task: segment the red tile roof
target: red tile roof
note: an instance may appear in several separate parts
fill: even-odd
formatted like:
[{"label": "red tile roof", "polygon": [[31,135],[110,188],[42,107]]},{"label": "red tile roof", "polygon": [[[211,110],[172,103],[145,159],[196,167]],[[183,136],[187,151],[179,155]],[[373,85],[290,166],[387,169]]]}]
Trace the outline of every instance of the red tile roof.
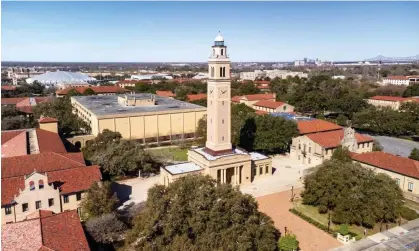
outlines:
[{"label": "red tile roof", "polygon": [[240,103],[240,98],[241,100],[242,96],[233,96],[231,99],[232,102],[236,103]]},{"label": "red tile roof", "polygon": [[254,81],[255,84],[260,85],[269,85],[270,83],[270,81]]},{"label": "red tile roof", "polygon": [[200,94],[188,94],[187,96],[187,100],[190,101],[194,101],[198,100],[205,99],[207,98],[207,94],[202,93]]},{"label": "red tile roof", "polygon": [[389,76],[385,79],[396,80],[406,80],[409,78],[406,76]]},{"label": "red tile roof", "polygon": [[305,134],[329,131],[342,129],[342,127],[330,122],[318,119],[313,119],[315,120],[301,120],[297,122],[298,127],[300,134],[301,135]]},{"label": "red tile roof", "polygon": [[376,100],[390,101],[397,102],[401,102],[406,101],[406,98],[393,96],[374,96],[369,98],[369,99]]},{"label": "red tile roof", "polygon": [[261,100],[252,105],[257,106],[264,107],[268,108],[275,109],[287,103],[277,101],[265,100]]},{"label": "red tile roof", "polygon": [[56,182],[60,183],[60,190],[61,194],[65,194],[72,193],[80,191],[84,191],[88,189],[93,183],[98,181],[101,179],[101,175],[100,171],[99,166],[90,166],[84,167],[72,168],[60,171],[48,172],[48,180],[51,184],[51,182]]},{"label": "red tile roof", "polygon": [[15,105],[25,99],[27,98],[25,97],[20,97],[18,98],[1,98],[1,105]]},{"label": "red tile roof", "polygon": [[50,123],[57,122],[59,121],[55,118],[47,117],[42,117],[44,118],[41,118],[37,121],[40,123]]},{"label": "red tile roof", "polygon": [[[35,170],[38,172],[43,173],[53,171],[62,170],[70,168],[75,167],[85,166],[85,162],[80,162],[81,158],[83,157],[83,153],[61,153],[48,152],[36,154],[19,156],[7,158],[2,159],[1,171],[1,175],[2,179],[5,178],[16,177],[31,174]],[[82,157],[75,157],[76,154]]]},{"label": "red tile roof", "polygon": [[28,97],[21,101],[16,104],[16,107],[29,107],[34,106],[40,103],[49,102],[53,99],[50,97]]},{"label": "red tile roof", "polygon": [[50,152],[61,153],[66,153],[66,149],[60,137],[57,133],[52,132],[37,128],[36,133],[38,141],[38,145],[40,153]]},{"label": "red tile roof", "polygon": [[[333,131],[323,132],[309,134],[305,135],[312,140],[314,142],[327,149],[339,147],[344,136],[344,131],[343,129],[341,130],[337,130]],[[355,132],[355,137],[357,141],[357,143],[363,143],[370,142],[374,141],[374,139],[370,137],[356,133]]]},{"label": "red tile roof", "polygon": [[1,132],[1,143],[2,145],[8,141],[26,131],[25,129],[21,129],[19,130],[2,131]]},{"label": "red tile roof", "polygon": [[355,154],[351,157],[356,161],[370,165],[386,170],[394,172],[419,179],[419,162],[411,159],[390,154],[390,153],[375,151],[377,152],[371,152],[359,154]]},{"label": "red tile roof", "polygon": [[275,94],[269,93],[265,94],[258,94],[244,95],[243,97],[249,101],[267,100],[271,99],[275,99]]},{"label": "red tile roof", "polygon": [[42,239],[44,246],[45,246],[54,250],[67,251],[89,251],[90,249],[80,221],[80,219],[76,211],[75,210],[71,211],[65,212],[48,217],[44,217],[40,219],[42,228]]},{"label": "red tile roof", "polygon": [[1,86],[1,90],[4,91],[11,91],[16,90],[16,86]]},{"label": "red tile roof", "polygon": [[172,91],[168,90],[169,91],[165,90],[160,90],[162,91],[156,91],[156,95],[164,97],[174,97],[175,95]]},{"label": "red tile roof", "polygon": [[57,214],[51,214],[43,215],[39,218],[24,221],[5,225],[2,226],[2,249],[7,250],[54,251],[89,251],[90,249],[80,221],[77,211],[73,210]]},{"label": "red tile roof", "polygon": [[[48,178],[48,183],[56,183],[59,187],[60,193],[63,194],[73,193],[81,191],[85,191],[95,182],[101,180],[101,175],[100,170],[98,166],[80,166],[82,167],[67,168],[69,169],[54,171],[50,171],[46,173]],[[10,204],[14,201],[14,196],[19,194],[19,189],[25,189],[24,175],[18,177],[4,178],[2,176],[1,185],[2,190],[1,197],[1,204],[4,205]],[[45,174],[45,172],[38,172],[39,173]]]},{"label": "red tile roof", "polygon": [[90,88],[91,89],[97,94],[109,93],[128,92],[130,92],[130,90],[125,89],[118,86],[92,86],[90,87],[72,87],[56,91],[56,94],[59,95],[66,95],[69,91],[74,89],[75,90],[80,93],[82,93],[86,90]]}]

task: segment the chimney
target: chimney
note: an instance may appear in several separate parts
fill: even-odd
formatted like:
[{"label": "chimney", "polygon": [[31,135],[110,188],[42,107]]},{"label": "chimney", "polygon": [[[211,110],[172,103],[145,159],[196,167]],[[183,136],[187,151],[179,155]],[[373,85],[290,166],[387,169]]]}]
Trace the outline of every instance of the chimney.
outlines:
[{"label": "chimney", "polygon": [[43,130],[49,131],[54,133],[58,133],[58,120],[54,118],[47,117],[41,116],[42,117],[38,120],[39,122],[39,128]]}]

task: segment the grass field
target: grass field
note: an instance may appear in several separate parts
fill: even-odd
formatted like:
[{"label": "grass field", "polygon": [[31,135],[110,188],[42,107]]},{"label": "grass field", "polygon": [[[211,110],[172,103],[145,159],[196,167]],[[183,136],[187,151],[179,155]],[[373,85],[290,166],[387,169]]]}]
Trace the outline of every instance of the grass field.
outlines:
[{"label": "grass field", "polygon": [[416,210],[418,210],[419,212],[419,203],[417,203],[413,201],[409,200],[405,200],[405,205],[410,208]]},{"label": "grass field", "polygon": [[[326,226],[328,225],[328,214],[320,214],[317,208],[309,205],[304,205],[301,200],[293,201],[293,208],[301,213],[322,224]],[[362,239],[365,227],[360,226],[352,225],[349,227],[349,231],[355,234]],[[372,235],[376,233],[380,232],[380,224],[376,224],[373,229],[367,229],[367,235]],[[398,223],[392,223],[387,225],[387,226],[383,224],[382,231],[384,231],[388,228],[389,229],[398,226]],[[331,229],[335,231],[339,230],[339,225],[331,223]],[[408,221],[404,220],[406,219],[401,219],[401,225]]]},{"label": "grass field", "polygon": [[146,149],[149,153],[158,158],[160,158],[164,159],[168,161],[187,161],[187,149],[183,149],[176,147],[166,147],[162,148],[150,148]]}]

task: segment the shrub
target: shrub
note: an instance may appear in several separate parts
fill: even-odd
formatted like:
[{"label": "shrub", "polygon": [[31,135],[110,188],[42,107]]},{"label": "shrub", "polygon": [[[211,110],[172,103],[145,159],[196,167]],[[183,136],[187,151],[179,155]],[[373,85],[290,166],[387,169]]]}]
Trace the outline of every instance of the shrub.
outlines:
[{"label": "shrub", "polygon": [[293,208],[288,210],[293,213],[311,224],[324,231],[328,233],[333,235],[333,231],[331,230],[328,231],[328,227],[327,226],[322,224],[317,221],[316,221],[300,212]]},{"label": "shrub", "polygon": [[400,216],[409,221],[419,218],[419,214],[414,210],[405,206],[403,206],[400,211]]},{"label": "shrub", "polygon": [[338,232],[343,235],[344,235],[344,236],[349,234],[349,225],[347,224],[341,224],[339,228],[339,231]]},{"label": "shrub", "polygon": [[101,216],[89,219],[86,224],[86,229],[96,242],[105,244],[112,243],[119,240],[123,239],[125,231],[128,229],[123,222],[118,219],[114,213],[109,214],[101,215]]}]

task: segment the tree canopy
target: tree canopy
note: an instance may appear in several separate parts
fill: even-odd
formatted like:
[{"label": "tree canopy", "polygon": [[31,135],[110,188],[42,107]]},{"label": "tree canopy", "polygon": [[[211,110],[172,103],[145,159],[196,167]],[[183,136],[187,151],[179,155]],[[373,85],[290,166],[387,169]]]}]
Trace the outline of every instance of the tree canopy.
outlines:
[{"label": "tree canopy", "polygon": [[58,121],[58,129],[59,133],[65,136],[69,136],[73,133],[89,133],[91,129],[87,123],[72,112],[72,106],[69,98],[65,97],[57,98],[50,102],[45,102],[39,104],[33,108],[33,113],[35,118],[38,119],[42,116],[56,118]]},{"label": "tree canopy", "polygon": [[37,123],[33,118],[32,116],[28,116],[24,113],[16,109],[16,107],[12,105],[4,105],[6,106],[2,106],[1,113],[1,129],[4,130],[12,130],[28,128],[32,128],[36,127]]},{"label": "tree canopy", "polygon": [[409,156],[409,158],[415,160],[419,161],[419,149],[417,148],[413,148]]},{"label": "tree canopy", "polygon": [[359,163],[344,162],[337,160],[326,161],[313,172],[306,176],[304,184],[305,189],[302,195],[304,204],[312,205],[318,207],[320,213],[331,213],[333,222],[362,225],[366,227],[372,227],[378,222],[383,223],[395,221],[399,215],[399,211],[403,203],[403,194],[396,182],[387,175],[383,174],[375,174],[372,170],[362,167]]},{"label": "tree canopy", "polygon": [[196,175],[189,175],[173,182],[167,187],[157,185],[149,190],[145,209],[136,217],[133,228],[127,236],[126,243],[127,248],[139,250],[222,250],[275,250],[279,234],[269,216],[258,211],[258,204],[252,196],[243,194],[237,189],[228,184],[217,185],[215,181],[208,176]]},{"label": "tree canopy", "polygon": [[294,234],[290,234],[288,233],[280,237],[278,244],[278,247],[280,251],[294,251],[298,250],[299,246],[299,242]]},{"label": "tree canopy", "polygon": [[101,216],[105,214],[111,213],[117,208],[119,201],[116,196],[112,190],[112,184],[109,182],[104,182],[100,183],[95,181],[88,190],[86,194],[82,199],[81,203],[83,218],[88,219]]},{"label": "tree canopy", "polygon": [[111,176],[129,176],[138,174],[138,170],[144,173],[155,173],[158,169],[158,164],[144,149],[139,142],[132,140],[123,140],[120,133],[107,130],[105,130],[95,138],[87,143],[85,148],[83,148],[84,157],[91,162],[100,166],[103,172]]}]

